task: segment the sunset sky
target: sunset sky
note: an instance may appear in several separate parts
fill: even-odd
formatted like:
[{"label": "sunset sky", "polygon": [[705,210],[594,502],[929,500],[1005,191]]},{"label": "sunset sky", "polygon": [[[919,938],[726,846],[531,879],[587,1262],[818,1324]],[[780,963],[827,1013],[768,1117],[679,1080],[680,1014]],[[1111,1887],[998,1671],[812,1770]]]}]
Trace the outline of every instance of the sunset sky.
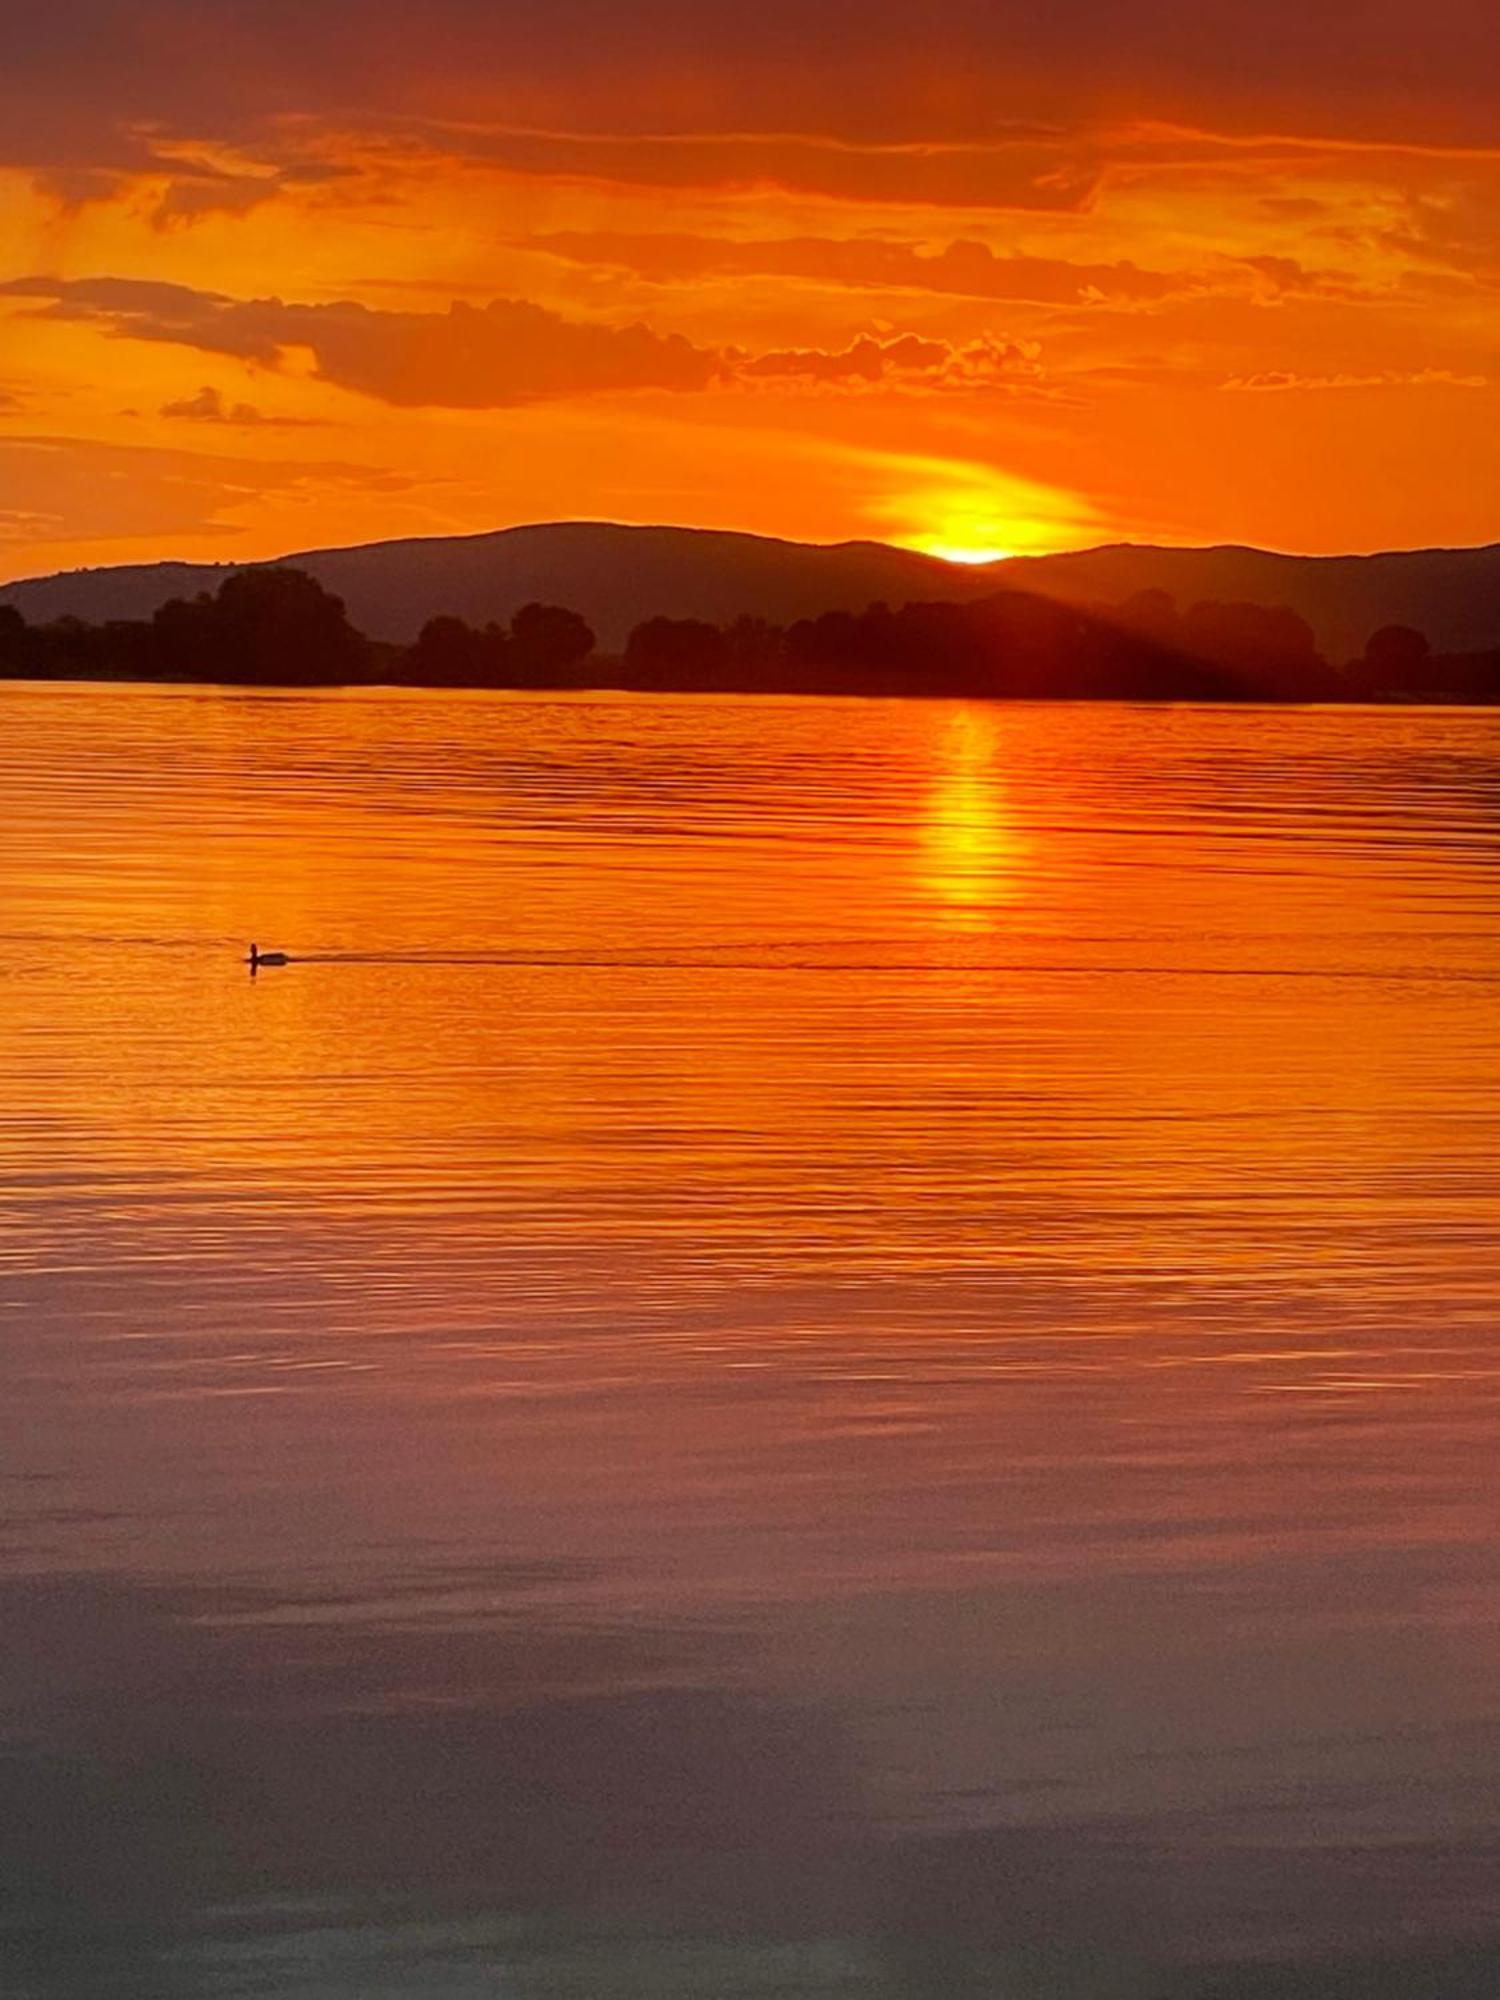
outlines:
[{"label": "sunset sky", "polygon": [[825,541],[872,536],[968,557],[1116,540],[1239,541],[1309,552],[1496,540],[1500,524],[1500,46],[1489,0],[1271,0],[1219,8],[1177,0],[765,1],[739,9],[693,0],[157,0],[57,0],[11,20],[0,80],[0,576],[170,556],[228,560],[389,536],[462,533],[552,517],[681,522]]}]

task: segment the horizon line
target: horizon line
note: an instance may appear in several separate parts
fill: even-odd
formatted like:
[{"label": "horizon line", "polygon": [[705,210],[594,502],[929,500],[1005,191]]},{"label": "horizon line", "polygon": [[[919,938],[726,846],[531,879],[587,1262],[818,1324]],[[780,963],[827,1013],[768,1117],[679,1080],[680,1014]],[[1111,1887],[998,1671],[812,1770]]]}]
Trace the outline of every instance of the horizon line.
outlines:
[{"label": "horizon line", "polygon": [[608,529],[631,533],[662,533],[731,538],[791,548],[829,550],[868,548],[888,551],[939,568],[974,570],[1015,566],[1118,551],[1267,556],[1275,560],[1314,563],[1371,561],[1405,556],[1478,554],[1500,547],[1500,539],[1478,542],[1313,552],[1238,542],[1186,542],[1115,539],[1043,551],[997,552],[991,557],[953,557],[907,543],[853,535],[822,542],[753,530],[664,521],[629,521],[603,517],[578,516],[515,522],[484,529],[375,537],[368,541],[288,548],[272,555],[219,560],[167,554],[0,577],[0,590],[67,577],[120,571],[176,567],[195,570],[239,570],[274,566],[296,560],[431,543],[476,542],[522,533],[564,529]]}]

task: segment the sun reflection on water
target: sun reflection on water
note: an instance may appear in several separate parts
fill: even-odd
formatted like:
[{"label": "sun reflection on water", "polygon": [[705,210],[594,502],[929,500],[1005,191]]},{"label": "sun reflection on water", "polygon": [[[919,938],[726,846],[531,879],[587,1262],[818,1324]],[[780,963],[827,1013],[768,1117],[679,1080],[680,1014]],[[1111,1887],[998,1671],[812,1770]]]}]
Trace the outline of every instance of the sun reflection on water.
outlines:
[{"label": "sun reflection on water", "polygon": [[935,768],[920,829],[922,890],[933,901],[935,917],[946,927],[975,930],[992,928],[997,906],[1015,901],[1026,847],[1005,792],[1000,720],[992,710],[968,706],[955,709],[935,742]]}]

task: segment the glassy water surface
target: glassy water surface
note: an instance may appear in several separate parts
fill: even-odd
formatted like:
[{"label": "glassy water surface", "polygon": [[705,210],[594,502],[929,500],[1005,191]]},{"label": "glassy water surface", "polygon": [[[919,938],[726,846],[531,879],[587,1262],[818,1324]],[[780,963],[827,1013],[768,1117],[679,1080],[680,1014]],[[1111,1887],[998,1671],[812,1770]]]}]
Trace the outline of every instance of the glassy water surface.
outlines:
[{"label": "glassy water surface", "polygon": [[[6,1995],[587,1996],[1493,1993],[1500,1984],[1500,1578],[1494,1451],[1500,1431],[1500,718],[1484,715],[8,687],[0,705],[0,1946]],[[251,937],[296,959],[251,981],[239,959]]]}]

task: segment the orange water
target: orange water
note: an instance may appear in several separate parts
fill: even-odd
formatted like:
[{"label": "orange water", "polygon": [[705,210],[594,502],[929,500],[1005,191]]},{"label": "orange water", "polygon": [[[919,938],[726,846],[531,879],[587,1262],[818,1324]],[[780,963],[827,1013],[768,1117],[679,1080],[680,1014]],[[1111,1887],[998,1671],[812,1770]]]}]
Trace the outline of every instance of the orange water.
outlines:
[{"label": "orange water", "polygon": [[[0,1675],[16,1991],[149,1994],[1194,1993],[1209,1961],[1436,1954],[1500,1922],[1491,1850],[1500,1813],[1500,1579],[1494,1450],[1500,1431],[1500,717],[1461,712],[1269,711],[9,688],[0,700]],[[251,980],[239,961],[250,938],[296,961]]]}]

